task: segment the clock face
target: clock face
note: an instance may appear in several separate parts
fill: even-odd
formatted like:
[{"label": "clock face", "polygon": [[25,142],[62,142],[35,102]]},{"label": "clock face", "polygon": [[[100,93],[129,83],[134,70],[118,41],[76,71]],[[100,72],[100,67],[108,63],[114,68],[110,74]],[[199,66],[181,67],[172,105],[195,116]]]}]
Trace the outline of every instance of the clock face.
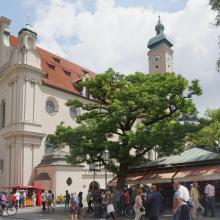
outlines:
[{"label": "clock face", "polygon": [[154,64],[158,64],[160,61],[160,56],[158,55],[153,58],[153,62]]}]

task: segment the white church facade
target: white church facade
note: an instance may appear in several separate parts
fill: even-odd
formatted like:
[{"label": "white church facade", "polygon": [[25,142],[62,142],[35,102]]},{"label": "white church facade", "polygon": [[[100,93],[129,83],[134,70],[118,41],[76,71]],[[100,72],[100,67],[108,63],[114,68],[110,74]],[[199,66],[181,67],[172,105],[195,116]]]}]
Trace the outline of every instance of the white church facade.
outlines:
[{"label": "white church facade", "polygon": [[[63,121],[66,125],[73,126],[77,126],[76,117],[82,111],[73,107],[66,107],[65,102],[69,99],[78,99],[84,102],[91,102],[86,91],[80,91],[75,88],[74,83],[81,81],[86,77],[94,77],[95,73],[80,66],[72,63],[64,59],[36,46],[37,34],[29,24],[20,30],[17,37],[10,35],[9,25],[11,21],[4,17],[0,17],[0,186],[35,185],[41,186],[47,190],[54,190],[57,195],[63,194],[67,188],[71,192],[88,191],[89,185],[94,179],[93,172],[88,171],[88,167],[80,166],[72,166],[66,162],[64,153],[60,152],[54,152],[46,147],[47,135],[55,132],[56,126]],[[97,182],[99,182],[101,187],[105,188],[104,172],[98,172],[95,177]],[[67,186],[66,179],[72,178],[72,184]],[[109,173],[108,177],[109,181],[113,177]]]},{"label": "white church facade", "polygon": [[[88,77],[95,77],[95,73],[36,46],[37,34],[29,24],[20,30],[17,37],[11,36],[9,28],[11,22],[8,18],[0,17],[0,186],[35,185],[40,186],[48,190],[54,190],[57,195],[63,194],[66,189],[72,192],[77,192],[81,191],[85,194],[88,191],[89,185],[94,179],[94,173],[88,170],[88,166],[72,166],[65,161],[65,152],[56,152],[47,147],[47,135],[55,132],[56,126],[62,122],[72,127],[77,126],[76,117],[82,110],[74,107],[66,107],[65,102],[69,99],[78,99],[84,103],[93,102],[86,90],[79,91],[74,84],[81,81]],[[155,28],[157,35],[148,42],[149,54],[149,73],[166,72],[172,72],[172,59],[173,51],[171,50],[172,44],[168,41],[163,32],[164,27],[159,21]],[[95,176],[95,180],[100,183],[101,188],[105,188],[105,177],[104,172],[100,171]],[[72,184],[67,184],[68,178],[72,178]],[[112,174],[108,174],[108,180],[112,179]],[[153,158],[152,151],[149,157]]]}]

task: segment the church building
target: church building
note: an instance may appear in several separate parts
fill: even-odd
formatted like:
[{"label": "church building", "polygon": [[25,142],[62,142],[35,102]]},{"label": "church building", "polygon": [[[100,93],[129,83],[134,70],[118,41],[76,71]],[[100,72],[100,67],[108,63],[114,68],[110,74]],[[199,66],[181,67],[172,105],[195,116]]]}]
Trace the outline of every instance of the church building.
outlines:
[{"label": "church building", "polygon": [[[30,24],[26,24],[19,32],[17,37],[10,34],[10,27],[11,20],[2,16],[0,19],[0,186],[15,186],[19,185],[23,186],[32,185],[41,186],[47,190],[51,189],[58,195],[63,194],[67,189],[71,192],[77,192],[82,191],[85,196],[90,184],[94,179],[99,183],[101,188],[105,188],[105,175],[104,171],[100,171],[95,174],[89,170],[87,166],[73,166],[67,163],[65,159],[66,151],[57,151],[47,145],[47,136],[54,133],[57,125],[63,121],[65,124],[73,127],[77,126],[76,120],[76,116],[82,113],[81,108],[67,107],[64,103],[69,99],[77,99],[85,103],[93,102],[92,98],[85,89],[79,90],[75,85],[89,77],[95,77],[95,73],[79,65],[73,63],[41,48],[37,47],[37,34]],[[171,50],[172,44],[166,37],[164,33],[164,27],[159,20],[155,28],[156,34],[148,43],[149,53],[149,73],[168,72],[172,72],[173,65],[172,60],[173,51]],[[108,180],[112,179],[112,174],[108,174]]]}]

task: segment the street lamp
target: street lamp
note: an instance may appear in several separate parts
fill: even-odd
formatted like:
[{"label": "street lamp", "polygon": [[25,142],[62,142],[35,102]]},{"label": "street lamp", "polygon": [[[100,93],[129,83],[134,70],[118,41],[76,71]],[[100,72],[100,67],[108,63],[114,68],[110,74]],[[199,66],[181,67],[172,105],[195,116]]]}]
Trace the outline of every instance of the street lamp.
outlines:
[{"label": "street lamp", "polygon": [[107,189],[107,162],[109,159],[109,152],[107,148],[108,147],[106,147],[103,153],[103,157],[105,165],[105,189]]},{"label": "street lamp", "polygon": [[219,148],[220,146],[218,140],[215,140],[213,143],[213,144],[216,148],[217,152],[219,152]]}]

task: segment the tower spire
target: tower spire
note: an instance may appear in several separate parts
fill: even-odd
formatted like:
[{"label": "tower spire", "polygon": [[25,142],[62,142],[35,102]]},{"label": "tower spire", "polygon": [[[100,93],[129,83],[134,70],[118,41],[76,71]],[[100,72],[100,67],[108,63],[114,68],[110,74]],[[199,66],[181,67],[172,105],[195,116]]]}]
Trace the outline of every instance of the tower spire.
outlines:
[{"label": "tower spire", "polygon": [[30,20],[31,20],[29,15],[27,15],[26,24],[26,25],[30,25]]},{"label": "tower spire", "polygon": [[162,23],[161,22],[160,19],[160,15],[159,13],[158,20],[158,24]]}]

